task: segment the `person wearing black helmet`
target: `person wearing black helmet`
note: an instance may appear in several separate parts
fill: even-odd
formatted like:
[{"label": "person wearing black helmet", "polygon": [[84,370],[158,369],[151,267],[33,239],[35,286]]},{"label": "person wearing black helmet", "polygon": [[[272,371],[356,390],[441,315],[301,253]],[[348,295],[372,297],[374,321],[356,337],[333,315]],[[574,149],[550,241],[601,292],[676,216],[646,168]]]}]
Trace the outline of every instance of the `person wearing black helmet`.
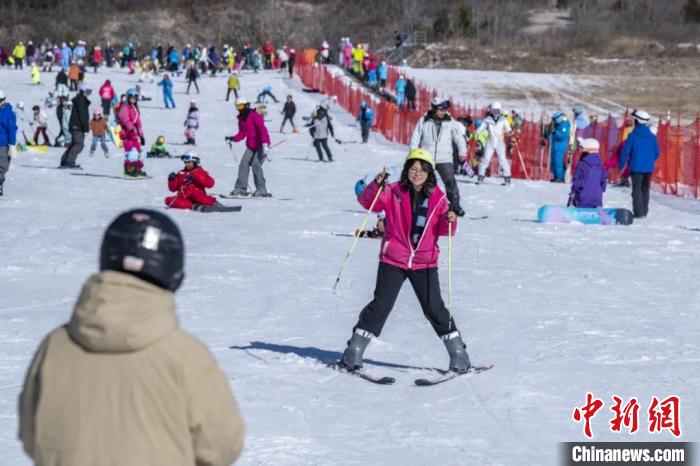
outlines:
[{"label": "person wearing black helmet", "polygon": [[436,168],[445,186],[448,199],[452,210],[459,216],[464,216],[464,211],[460,205],[460,195],[455,176],[453,153],[455,149],[461,162],[466,161],[467,148],[461,124],[451,117],[447,110],[450,104],[449,100],[437,97],[432,100],[431,108],[418,122],[413,132],[410,143],[410,150],[419,148],[427,150],[432,154],[436,162]]},{"label": "person wearing black helmet", "polygon": [[86,281],[68,323],[59,326],[42,341],[28,370],[19,402],[19,436],[26,452],[35,462],[79,466],[102,464],[231,464],[242,452],[245,427],[225,375],[206,346],[180,328],[175,306],[174,294],[184,280],[184,243],[178,226],[165,214],[147,209],[134,209],[121,214],[108,226],[102,241],[98,272]]}]

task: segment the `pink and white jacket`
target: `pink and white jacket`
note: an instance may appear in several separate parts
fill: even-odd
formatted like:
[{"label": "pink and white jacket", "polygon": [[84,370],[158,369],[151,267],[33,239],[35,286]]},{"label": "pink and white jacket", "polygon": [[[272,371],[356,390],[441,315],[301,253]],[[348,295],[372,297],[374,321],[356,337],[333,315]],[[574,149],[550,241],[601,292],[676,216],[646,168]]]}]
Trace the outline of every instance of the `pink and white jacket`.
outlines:
[{"label": "pink and white jacket", "polygon": [[[397,183],[387,184],[372,209],[373,212],[385,212],[385,230],[379,256],[380,261],[403,269],[418,270],[430,268],[437,268],[439,254],[438,237],[448,235],[448,222],[445,215],[449,210],[449,205],[445,195],[437,185],[428,200],[428,210],[426,224],[422,235],[415,248],[411,239],[412,217],[410,192]],[[372,182],[359,194],[358,201],[365,209],[369,209],[380,186],[376,182]],[[456,233],[457,223],[453,222],[452,235]]]}]

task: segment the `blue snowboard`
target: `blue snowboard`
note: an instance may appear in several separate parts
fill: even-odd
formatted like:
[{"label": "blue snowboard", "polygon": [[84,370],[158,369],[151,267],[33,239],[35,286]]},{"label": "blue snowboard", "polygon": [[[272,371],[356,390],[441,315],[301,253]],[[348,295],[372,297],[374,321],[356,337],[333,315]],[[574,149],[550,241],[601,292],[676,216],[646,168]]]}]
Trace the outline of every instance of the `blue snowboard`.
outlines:
[{"label": "blue snowboard", "polygon": [[633,223],[633,216],[632,212],[626,209],[604,208],[581,208],[546,205],[539,208],[538,213],[538,222],[543,223],[576,223],[589,224],[612,225],[628,225]]}]

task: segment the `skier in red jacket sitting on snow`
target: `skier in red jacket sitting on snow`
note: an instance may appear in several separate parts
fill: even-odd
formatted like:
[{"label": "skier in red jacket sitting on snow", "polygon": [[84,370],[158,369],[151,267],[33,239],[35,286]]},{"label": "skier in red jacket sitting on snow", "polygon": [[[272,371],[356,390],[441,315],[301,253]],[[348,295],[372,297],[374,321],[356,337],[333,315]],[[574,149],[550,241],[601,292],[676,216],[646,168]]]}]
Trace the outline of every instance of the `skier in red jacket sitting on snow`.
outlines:
[{"label": "skier in red jacket sitting on snow", "polygon": [[206,189],[214,187],[215,181],[199,164],[200,160],[198,155],[192,151],[180,157],[184,163],[184,168],[177,173],[173,172],[168,176],[168,184],[169,190],[178,194],[166,198],[165,202],[167,206],[172,208],[189,209],[197,210],[203,206],[213,206],[219,204],[215,198],[206,193]]}]

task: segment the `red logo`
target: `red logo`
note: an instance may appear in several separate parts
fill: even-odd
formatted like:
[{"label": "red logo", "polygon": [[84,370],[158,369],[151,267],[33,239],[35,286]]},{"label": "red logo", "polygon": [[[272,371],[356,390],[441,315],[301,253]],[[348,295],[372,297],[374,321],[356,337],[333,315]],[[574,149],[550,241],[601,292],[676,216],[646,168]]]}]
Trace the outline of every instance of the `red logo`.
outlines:
[{"label": "red logo", "polygon": [[[680,417],[680,398],[674,394],[662,400],[653,395],[647,410],[648,418],[648,433],[658,433],[667,430],[677,438],[681,436]],[[621,397],[613,394],[612,398],[613,404],[610,409],[614,415],[608,424],[611,432],[621,433],[625,428],[629,434],[635,434],[639,429],[639,417],[640,405],[636,397],[632,397],[625,403]],[[589,391],[586,395],[586,401],[584,405],[575,407],[572,417],[575,422],[584,424],[583,433],[589,439],[593,437],[591,426],[591,421],[604,405],[603,400],[596,397]]]}]

